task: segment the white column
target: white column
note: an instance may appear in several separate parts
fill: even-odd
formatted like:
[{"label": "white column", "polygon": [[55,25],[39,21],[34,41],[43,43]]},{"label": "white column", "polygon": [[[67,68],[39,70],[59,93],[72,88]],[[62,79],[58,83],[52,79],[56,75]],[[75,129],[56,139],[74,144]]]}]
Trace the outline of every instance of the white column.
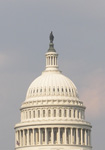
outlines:
[{"label": "white column", "polygon": [[39,127],[39,145],[41,145],[41,129]]},{"label": "white column", "polygon": [[29,146],[29,129],[27,129],[27,146]]},{"label": "white column", "polygon": [[25,144],[25,130],[23,128],[23,147]]},{"label": "white column", "polygon": [[80,144],[79,143],[78,132],[78,128],[76,128],[76,145]]},{"label": "white column", "polygon": [[18,132],[20,133],[19,135],[20,137],[19,136],[20,141],[19,142],[21,147],[21,130]]},{"label": "white column", "polygon": [[47,128],[45,128],[45,143],[47,146],[48,140]]},{"label": "white column", "polygon": [[32,135],[32,145],[34,145],[34,138],[35,130],[33,128]]},{"label": "white column", "polygon": [[83,129],[81,129],[81,145],[83,145]]},{"label": "white column", "polygon": [[71,146],[73,143],[73,128],[71,128]]},{"label": "white column", "polygon": [[67,128],[65,128],[65,144],[67,144]]},{"label": "white column", "polygon": [[58,144],[60,144],[60,128],[58,128]]},{"label": "white column", "polygon": [[51,135],[52,144],[54,144],[54,128],[52,128],[52,137]]}]

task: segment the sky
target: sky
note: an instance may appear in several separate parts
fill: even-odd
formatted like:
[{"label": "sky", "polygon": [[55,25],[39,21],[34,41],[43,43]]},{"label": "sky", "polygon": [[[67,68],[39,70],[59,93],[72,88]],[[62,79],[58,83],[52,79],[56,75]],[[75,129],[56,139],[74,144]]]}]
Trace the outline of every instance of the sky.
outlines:
[{"label": "sky", "polygon": [[86,120],[92,123],[92,142],[93,150],[105,150],[105,80],[105,0],[0,0],[0,117],[1,121],[0,126],[0,149],[7,150],[13,150],[15,146],[14,137],[15,133],[14,128],[15,124],[20,121],[20,108],[22,103],[25,99],[27,90],[31,82],[45,70],[45,53],[47,52],[49,44],[49,35],[51,31],[53,31],[54,37],[54,46],[56,50],[59,55],[58,59],[59,69],[62,70],[63,74],[70,78],[74,83],[78,89],[80,100],[82,100],[86,108]]}]

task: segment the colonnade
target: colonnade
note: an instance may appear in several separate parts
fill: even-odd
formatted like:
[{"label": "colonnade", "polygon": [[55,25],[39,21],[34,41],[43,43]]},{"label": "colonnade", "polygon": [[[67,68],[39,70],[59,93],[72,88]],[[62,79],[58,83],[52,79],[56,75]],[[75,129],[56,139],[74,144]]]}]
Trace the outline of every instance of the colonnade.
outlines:
[{"label": "colonnade", "polygon": [[16,147],[36,145],[40,145],[55,144],[61,144],[76,145],[80,145],[91,146],[91,130],[87,129],[79,128],[68,128],[60,127],[56,127],[54,128],[35,128],[23,129],[17,130],[15,134],[16,138]]},{"label": "colonnade", "polygon": [[47,66],[51,65],[49,66],[54,65],[56,66],[57,64],[57,55],[56,54],[54,55],[48,55],[46,58],[46,66]]}]

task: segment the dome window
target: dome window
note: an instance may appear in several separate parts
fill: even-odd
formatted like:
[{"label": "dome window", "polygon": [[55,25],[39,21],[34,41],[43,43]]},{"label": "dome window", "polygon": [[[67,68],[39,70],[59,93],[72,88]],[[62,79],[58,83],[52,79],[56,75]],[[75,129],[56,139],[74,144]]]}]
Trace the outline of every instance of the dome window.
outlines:
[{"label": "dome window", "polygon": [[45,117],[45,110],[43,110],[43,117]]},{"label": "dome window", "polygon": [[69,117],[71,117],[71,110],[69,110]]},{"label": "dome window", "polygon": [[59,110],[59,117],[61,117],[61,110]]},{"label": "dome window", "polygon": [[64,90],[67,92],[67,89]]},{"label": "dome window", "polygon": [[40,92],[42,92],[42,89],[40,89]]},{"label": "dome window", "polygon": [[36,92],[38,93],[38,88]]},{"label": "dome window", "polygon": [[59,88],[57,88],[58,93],[59,92]]},{"label": "dome window", "polygon": [[55,92],[55,88],[53,88],[53,92]]},{"label": "dome window", "polygon": [[48,117],[51,117],[51,110],[48,110]]},{"label": "dome window", "polygon": [[62,91],[63,93],[63,89],[62,87]]},{"label": "dome window", "polygon": [[74,97],[74,90],[72,88],[72,93]]},{"label": "dome window", "polygon": [[67,112],[68,111],[64,110],[64,117],[67,117]]},{"label": "dome window", "polygon": [[71,90],[69,88],[69,93],[71,93]]},{"label": "dome window", "polygon": [[35,118],[35,111],[33,111],[33,118]]},{"label": "dome window", "polygon": [[56,117],[56,110],[54,110],[54,117]]},{"label": "dome window", "polygon": [[29,118],[31,118],[31,111],[29,111]]},{"label": "dome window", "polygon": [[74,119],[75,117],[75,113],[76,111],[74,109]]},{"label": "dome window", "polygon": [[38,110],[38,118],[40,118],[40,110]]}]

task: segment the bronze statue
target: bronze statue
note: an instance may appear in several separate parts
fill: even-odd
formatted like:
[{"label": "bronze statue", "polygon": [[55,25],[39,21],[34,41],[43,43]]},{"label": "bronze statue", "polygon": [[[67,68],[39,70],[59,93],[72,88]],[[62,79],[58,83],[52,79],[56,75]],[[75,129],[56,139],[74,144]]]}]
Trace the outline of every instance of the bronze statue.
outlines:
[{"label": "bronze statue", "polygon": [[51,32],[49,38],[50,39],[50,43],[53,43],[54,37],[52,31]]}]

